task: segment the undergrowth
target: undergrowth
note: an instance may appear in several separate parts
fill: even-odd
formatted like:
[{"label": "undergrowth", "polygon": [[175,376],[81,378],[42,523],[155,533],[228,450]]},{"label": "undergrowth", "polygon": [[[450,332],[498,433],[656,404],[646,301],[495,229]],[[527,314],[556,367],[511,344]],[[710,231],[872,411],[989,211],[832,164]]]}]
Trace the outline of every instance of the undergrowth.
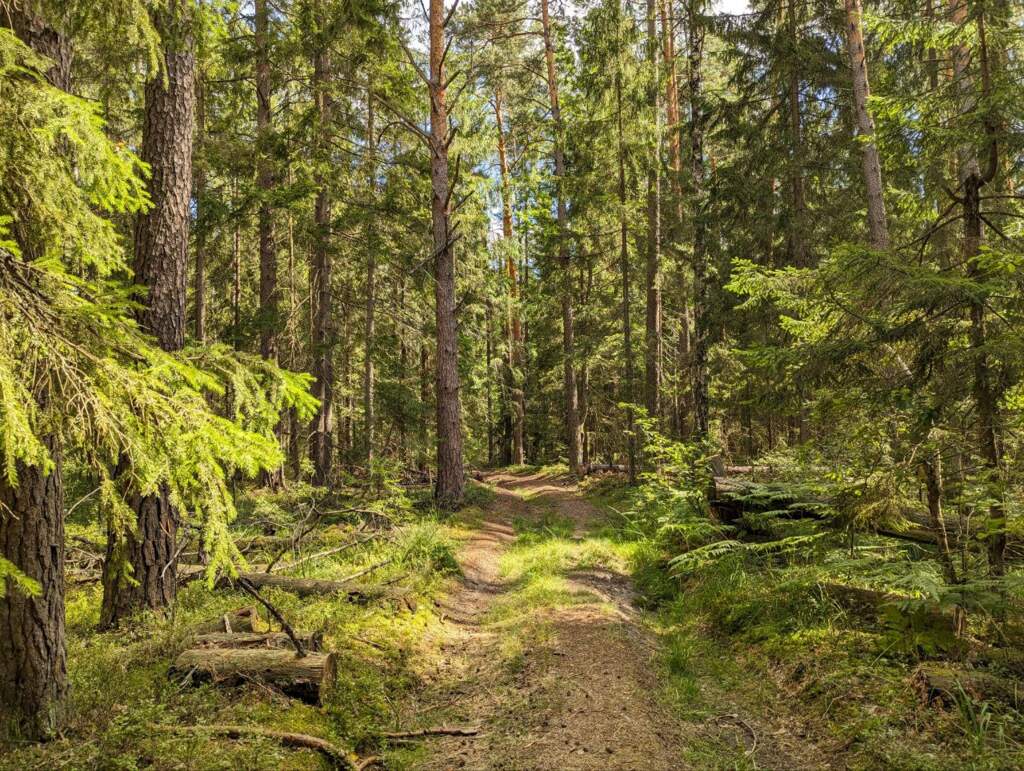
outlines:
[{"label": "undergrowth", "polygon": [[[942,644],[905,621],[930,600],[929,587],[942,584],[936,563],[918,549],[863,535],[853,545],[840,533],[828,533],[803,522],[771,521],[772,535],[752,542],[738,540],[733,530],[710,515],[699,469],[704,462],[700,447],[662,445],[653,449],[661,473],[645,475],[638,487],[628,488],[620,475],[585,481],[586,495],[606,512],[630,546],[623,550],[652,626],[661,641],[666,696],[693,729],[687,759],[697,768],[813,767],[839,755],[845,768],[1017,768],[1024,748],[1024,718],[1011,707],[983,701],[962,691],[951,708],[923,705],[911,679],[922,658],[943,655]],[[892,606],[889,617],[866,616],[843,608],[822,589],[833,582],[903,594],[905,601]]]},{"label": "undergrowth", "polygon": [[[420,660],[430,655],[425,641],[439,625],[431,600],[446,578],[459,570],[455,555],[460,531],[433,512],[424,494],[412,495],[382,479],[375,489],[358,497],[325,496],[322,490],[296,486],[281,494],[260,493],[242,498],[233,533],[241,544],[271,533],[292,536],[314,518],[317,524],[301,542],[301,555],[278,547],[256,548],[246,555],[250,566],[262,565],[277,557],[282,564],[350,541],[368,539],[356,547],[280,571],[293,576],[342,579],[371,566],[380,566],[359,581],[389,583],[406,588],[415,602],[415,610],[383,604],[360,606],[338,596],[300,598],[281,590],[263,589],[262,593],[299,632],[323,631],[325,648],[338,654],[338,682],[321,707],[306,705],[256,683],[242,687],[195,686],[167,676],[175,656],[189,646],[192,628],[232,610],[254,605],[253,599],[238,591],[211,587],[201,578],[181,587],[170,617],[142,614],[113,632],[97,632],[102,591],[98,582],[71,585],[67,597],[68,667],[71,691],[65,734],[50,744],[15,746],[0,757],[1,769],[56,768],[85,769],[305,769],[319,767],[324,761],[314,753],[285,748],[273,741],[250,736],[241,742],[175,732],[174,727],[213,724],[247,724],[323,737],[346,749],[370,752],[381,746],[380,732],[397,728],[398,700],[417,684]],[[84,518],[69,522],[68,533],[99,544],[103,541],[99,528]],[[471,486],[466,517],[491,494],[477,486]],[[404,750],[389,758],[390,768],[402,768],[417,752]]]}]

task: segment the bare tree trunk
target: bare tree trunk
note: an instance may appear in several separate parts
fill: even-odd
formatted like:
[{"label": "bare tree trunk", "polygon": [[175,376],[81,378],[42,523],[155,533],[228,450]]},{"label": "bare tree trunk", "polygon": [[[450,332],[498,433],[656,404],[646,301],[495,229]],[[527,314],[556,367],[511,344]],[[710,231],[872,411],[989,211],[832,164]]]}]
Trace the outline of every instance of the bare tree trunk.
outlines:
[{"label": "bare tree trunk", "polygon": [[485,302],[486,378],[486,411],[487,433],[487,453],[489,467],[494,465],[495,445],[493,418],[492,370],[493,352],[492,338],[493,316],[493,310],[491,301],[488,297]]},{"label": "bare tree trunk", "polygon": [[652,156],[648,169],[647,192],[646,310],[645,368],[645,404],[649,417],[656,418],[661,417],[662,343],[662,309],[660,267],[661,228],[660,215],[661,201],[660,186],[661,138],[661,120],[658,69],[659,46],[655,0],[647,0],[647,32],[648,60],[651,71],[651,85],[649,100],[656,130]]},{"label": "bare tree trunk", "polygon": [[862,13],[860,0],[845,0],[847,27],[847,40],[853,84],[854,110],[861,144],[863,171],[867,194],[869,239],[872,249],[885,250],[889,248],[889,237],[883,192],[880,157],[874,138],[874,121],[867,104],[870,93],[861,19]]},{"label": "bare tree trunk", "polygon": [[[614,83],[616,108],[618,191],[620,238],[620,260],[622,299],[622,323],[624,354],[624,386],[622,399],[626,404],[627,468],[629,484],[636,484],[636,442],[634,413],[632,405],[635,401],[631,319],[630,309],[631,277],[628,243],[627,196],[625,166],[625,142],[622,109],[622,51],[616,50],[616,67]],[[618,5],[617,24],[622,5]],[[620,26],[616,27],[618,40]]]},{"label": "bare tree trunk", "polygon": [[796,4],[791,2],[786,13],[790,43],[795,54],[788,68],[787,98],[791,160],[790,179],[792,211],[789,232],[789,248],[791,264],[798,267],[807,267],[811,263],[807,242],[807,210],[804,175],[804,150],[800,96],[800,80],[799,41],[796,15],[798,11]]},{"label": "bare tree trunk", "polygon": [[703,0],[689,0],[689,88],[691,104],[691,170],[694,201],[694,228],[693,243],[694,319],[695,335],[691,367],[695,433],[698,439],[707,439],[710,429],[708,392],[709,386],[708,359],[709,338],[708,321],[708,256],[707,241],[704,142],[705,121],[702,76],[704,36],[703,22],[698,18],[703,9]]},{"label": "bare tree trunk", "polygon": [[[153,19],[162,38],[166,72],[149,80],[145,90],[145,117],[141,158],[151,167],[149,190],[154,208],[138,218],[135,234],[135,280],[148,288],[146,303],[138,315],[141,326],[155,336],[162,349],[172,352],[183,348],[186,323],[187,259],[192,181],[192,160],[195,120],[195,84],[196,64],[188,8],[176,0]],[[179,517],[165,488],[155,495],[129,494],[129,504],[136,513],[136,530],[124,533],[123,542],[113,528],[108,537],[108,551],[103,570],[104,592],[100,626],[112,627],[128,615],[143,608],[163,609],[173,604],[176,594],[176,535]]]},{"label": "bare tree trunk", "polygon": [[[365,320],[363,391],[364,425],[364,436],[367,463],[373,463],[376,422],[375,409],[375,384],[374,361],[376,299],[376,262],[375,239],[368,238]],[[367,100],[367,171],[370,199],[375,205],[376,199],[376,150],[374,100],[372,89],[368,89]]]},{"label": "bare tree trunk", "polygon": [[232,347],[238,351],[241,343],[240,336],[241,329],[240,318],[241,286],[241,236],[239,220],[237,213],[238,208],[237,179],[232,179],[232,206],[235,211],[232,236],[232,250],[231,254],[232,276],[231,308],[232,312]]},{"label": "bare tree trunk", "polygon": [[512,439],[512,464],[525,464],[524,433],[525,411],[525,396],[522,383],[523,347],[523,334],[519,311],[519,291],[515,249],[511,247],[515,243],[513,225],[511,180],[507,159],[503,124],[502,95],[499,88],[495,93],[494,105],[497,128],[498,152],[502,194],[502,231],[505,244],[507,274],[509,291],[509,381],[511,393]]},{"label": "bare tree trunk", "polygon": [[[208,226],[204,203],[206,195],[207,180],[206,175],[206,158],[201,156],[200,162],[194,163],[196,214],[194,286],[195,337],[201,344],[206,342],[206,245]],[[202,77],[197,74],[196,81],[197,140],[201,148],[205,140],[206,125],[205,90]]]},{"label": "bare tree trunk", "polygon": [[450,136],[446,98],[445,51],[445,21],[444,0],[430,0],[429,27],[430,49],[430,136],[435,287],[435,310],[437,333],[436,370],[437,457],[438,475],[435,488],[435,500],[442,509],[455,510],[462,504],[464,484],[458,362],[458,348],[455,294],[455,270],[451,218],[451,194],[448,155]]},{"label": "bare tree trunk", "polygon": [[[66,666],[64,582],[64,496],[59,442],[53,435],[41,438],[55,465],[48,470],[16,463],[17,484],[12,485],[0,474],[0,556],[39,585],[39,593],[30,596],[7,581],[0,598],[0,699],[0,724],[28,740],[50,739],[60,728],[68,689]],[[0,16],[0,25],[9,23],[17,36],[28,46],[54,63],[44,75],[52,86],[69,92],[72,45],[67,37],[44,20],[19,9],[9,9]]]},{"label": "bare tree trunk", "polygon": [[581,476],[581,441],[575,366],[574,314],[570,260],[568,249],[568,210],[564,187],[566,173],[563,146],[564,140],[556,73],[553,34],[550,20],[548,0],[541,0],[542,30],[544,41],[548,93],[554,127],[553,158],[557,189],[558,258],[562,273],[561,301],[562,307],[565,412],[568,458],[570,473]]},{"label": "bare tree trunk", "polygon": [[[420,345],[419,360],[420,402],[425,411],[430,402],[430,386],[429,353],[426,341],[422,340]],[[420,472],[428,469],[428,420],[419,420],[419,434],[418,465]]]},{"label": "bare tree trunk", "polygon": [[[397,379],[404,395],[408,372],[408,346],[405,327],[406,309],[406,286],[404,274],[399,273],[398,294],[399,321],[396,326],[399,340],[399,351]],[[407,456],[407,431],[405,405],[403,404],[396,417],[398,438],[398,457],[400,462],[404,464]]]},{"label": "bare tree trunk", "polygon": [[[254,0],[255,77],[257,102],[256,123],[258,152],[257,171],[257,187],[259,191],[258,224],[259,258],[260,354],[265,358],[277,363],[280,289],[278,282],[277,259],[273,207],[270,199],[275,183],[274,167],[269,146],[271,142],[271,80],[269,32],[269,0]],[[284,486],[283,468],[263,473],[261,482],[274,491]],[[284,425],[283,416],[275,431],[281,437]]]},{"label": "bare tree trunk", "polygon": [[332,289],[331,227],[332,211],[329,162],[330,125],[333,118],[330,79],[331,62],[328,45],[322,29],[316,31],[318,38],[313,58],[313,88],[317,111],[317,178],[318,188],[314,204],[314,233],[310,273],[312,312],[311,349],[314,380],[313,395],[321,402],[309,426],[310,438],[309,454],[313,467],[312,484],[322,486],[329,484],[333,460],[334,404],[334,334],[330,324],[333,310]]},{"label": "bare tree trunk", "polygon": [[32,596],[9,584],[0,599],[0,709],[0,724],[7,725],[26,739],[43,739],[52,736],[60,726],[67,689],[66,656],[64,626],[64,499],[59,452],[55,441],[51,439],[45,443],[56,464],[49,472],[17,463],[17,485],[9,485],[4,475],[0,479],[0,554],[24,575],[38,583],[40,592]]}]

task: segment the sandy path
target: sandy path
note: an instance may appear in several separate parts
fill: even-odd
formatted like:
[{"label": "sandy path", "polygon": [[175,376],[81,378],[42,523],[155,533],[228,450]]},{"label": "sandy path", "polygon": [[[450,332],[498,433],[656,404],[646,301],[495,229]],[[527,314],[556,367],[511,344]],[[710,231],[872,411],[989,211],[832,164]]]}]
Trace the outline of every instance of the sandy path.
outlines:
[{"label": "sandy path", "polygon": [[534,635],[517,655],[515,667],[508,664],[509,628],[483,622],[496,601],[516,588],[502,583],[499,570],[500,555],[514,540],[513,518],[535,516],[533,504],[573,520],[576,537],[582,537],[601,515],[574,490],[558,479],[497,473],[488,479],[498,493],[488,515],[459,555],[466,578],[441,607],[447,621],[441,659],[415,712],[421,722],[479,724],[483,734],[475,738],[441,737],[427,741],[425,760],[414,766],[419,769],[631,769],[657,771],[683,768],[679,724],[657,700],[658,684],[651,660],[655,645],[636,619],[628,577],[608,570],[577,571],[566,576],[571,588],[592,596],[594,600],[566,608],[535,610],[528,621],[544,630],[539,640]]}]

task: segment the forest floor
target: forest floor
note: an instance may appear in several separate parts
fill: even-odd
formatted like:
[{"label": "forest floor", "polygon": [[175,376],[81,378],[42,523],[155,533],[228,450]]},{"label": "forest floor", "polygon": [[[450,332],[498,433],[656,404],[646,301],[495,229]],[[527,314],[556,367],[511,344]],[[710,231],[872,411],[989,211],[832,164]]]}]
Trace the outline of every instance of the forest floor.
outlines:
[{"label": "forest floor", "polygon": [[634,609],[631,581],[618,567],[615,552],[589,537],[605,516],[561,477],[499,473],[487,478],[497,495],[459,554],[464,579],[440,604],[446,630],[437,667],[411,708],[422,722],[470,724],[481,729],[475,737],[440,736],[428,742],[421,769],[680,769],[685,739],[669,705],[662,701],[653,659],[657,645]]},{"label": "forest floor", "polygon": [[[688,575],[674,575],[667,558],[684,547],[644,527],[660,515],[643,493],[612,473],[574,483],[561,467],[522,467],[487,474],[483,483],[470,483],[465,507],[453,517],[432,510],[428,485],[362,498],[298,487],[275,495],[260,491],[245,500],[233,533],[253,566],[268,563],[317,510],[321,521],[279,572],[293,577],[344,580],[356,574],[373,584],[401,588],[409,602],[350,602],[344,594],[302,596],[278,587],[264,593],[299,632],[323,634],[323,646],[338,656],[338,680],[320,704],[305,704],[257,681],[232,686],[169,675],[174,659],[193,646],[197,627],[253,603],[248,595],[199,580],[182,584],[173,615],[141,614],[113,632],[97,630],[102,589],[95,577],[99,556],[82,551],[105,537],[97,516],[69,521],[74,566],[69,572],[67,615],[70,698],[65,731],[47,744],[0,743],[0,770],[150,768],[160,771],[277,771],[324,768],[324,758],[264,736],[206,736],[204,725],[242,726],[318,736],[392,771],[437,771],[441,769],[658,771],[662,769],[1017,769],[1024,744],[1022,711],[965,696],[946,709],[923,706],[913,678],[923,656],[905,645],[904,634],[839,607],[820,591],[824,580],[867,584],[877,566],[913,567],[888,546],[868,543],[866,555],[853,561],[843,548],[754,559],[728,555]],[[433,735],[437,729],[469,728],[469,735]]]}]

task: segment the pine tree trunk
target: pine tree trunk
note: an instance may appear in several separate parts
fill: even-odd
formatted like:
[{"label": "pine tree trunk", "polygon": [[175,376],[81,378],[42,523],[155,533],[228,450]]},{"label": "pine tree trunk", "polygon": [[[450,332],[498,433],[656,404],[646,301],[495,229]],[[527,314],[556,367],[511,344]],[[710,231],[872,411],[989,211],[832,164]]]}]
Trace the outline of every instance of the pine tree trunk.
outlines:
[{"label": "pine tree trunk", "polygon": [[435,500],[442,509],[453,510],[461,506],[464,487],[455,292],[455,270],[451,220],[451,194],[448,157],[449,133],[444,60],[445,46],[445,13],[443,0],[430,0],[429,27],[430,49],[429,53],[431,102],[430,119],[430,134],[435,292],[435,310],[437,333],[436,366],[437,463],[438,471],[435,490]]},{"label": "pine tree trunk", "polygon": [[566,173],[563,146],[564,141],[555,64],[553,33],[550,20],[548,0],[541,0],[542,30],[544,41],[548,93],[554,127],[553,157],[557,191],[556,215],[558,227],[558,261],[561,268],[561,299],[562,313],[565,414],[569,468],[572,475],[581,476],[581,443],[575,363],[574,315],[571,270],[568,246],[568,210],[564,187]]},{"label": "pine tree trunk", "polygon": [[[275,184],[273,162],[271,158],[271,74],[269,54],[269,0],[254,0],[255,77],[257,101],[256,124],[258,153],[256,182],[259,193],[258,222],[259,270],[260,355],[277,363],[278,357],[278,340],[280,289],[278,282],[277,258],[273,208],[270,198]],[[284,483],[283,467],[262,473],[261,484],[273,490],[280,489]],[[282,415],[275,432],[281,438],[284,426],[284,419]]]},{"label": "pine tree trunk", "polygon": [[38,583],[40,592],[30,597],[8,582],[0,602],[0,725],[5,726],[24,738],[36,740],[50,737],[59,728],[67,687],[64,623],[64,496],[58,447],[51,438],[45,443],[56,464],[49,474],[38,468],[17,464],[18,483],[12,487],[0,475],[0,555],[27,577]]},{"label": "pine tree trunk", "polygon": [[[135,235],[135,280],[148,288],[147,299],[138,316],[141,326],[155,336],[162,349],[175,352],[184,346],[186,321],[187,257],[192,186],[192,159],[195,119],[195,86],[196,64],[188,10],[176,1],[154,17],[163,42],[166,72],[146,83],[146,104],[141,157],[151,168],[149,190],[154,208],[138,218]],[[103,570],[104,597],[101,612],[101,626],[110,628],[132,613],[145,608],[161,610],[174,603],[177,582],[175,554],[178,514],[170,502],[166,488],[155,495],[129,494],[129,504],[136,514],[136,529],[125,533],[122,541],[113,529],[108,537],[108,548]]]},{"label": "pine tree trunk", "polygon": [[[375,382],[374,359],[376,302],[376,256],[374,238],[367,238],[368,253],[367,258],[365,322],[363,389],[364,437],[367,464],[373,463],[376,422],[375,409]],[[367,171],[370,199],[376,202],[376,150],[374,100],[372,90],[368,90],[367,99]]]},{"label": "pine tree trunk", "polygon": [[9,23],[11,28],[21,41],[37,53],[49,59],[52,65],[44,74],[48,82],[55,87],[69,93],[71,86],[71,68],[73,56],[73,49],[70,38],[59,31],[54,19],[46,20],[23,8],[30,3],[21,3],[22,8],[12,7],[10,3],[4,3],[0,16],[0,22],[4,27]]},{"label": "pine tree trunk", "polygon": [[[628,244],[627,195],[625,165],[625,143],[623,119],[622,76],[621,51],[617,51],[615,79],[614,83],[616,106],[618,193],[620,236],[620,259],[622,302],[621,308],[622,318],[624,364],[624,385],[622,400],[626,405],[627,470],[629,483],[636,484],[636,441],[634,412],[631,405],[635,402],[631,318],[630,310],[631,278]],[[621,14],[621,5],[617,8]]]},{"label": "pine tree trunk", "polygon": [[867,105],[870,93],[861,19],[862,13],[860,0],[845,0],[847,28],[847,42],[853,83],[854,109],[862,153],[863,172],[867,193],[869,238],[872,249],[885,250],[890,246],[883,192],[880,157],[874,138],[874,121]]},{"label": "pine tree trunk", "polygon": [[318,172],[318,189],[314,205],[314,234],[310,275],[312,307],[312,332],[311,336],[314,380],[313,395],[321,402],[310,425],[310,457],[313,467],[313,485],[324,486],[329,482],[333,460],[334,384],[334,335],[331,329],[332,299],[332,265],[330,249],[332,206],[329,183],[330,173],[326,166],[328,161],[329,125],[332,118],[332,104],[328,90],[330,61],[325,41],[318,41],[313,63],[314,90],[318,114],[317,140],[318,144],[318,163],[322,165]]},{"label": "pine tree trunk", "polygon": [[511,248],[514,241],[511,182],[506,152],[501,90],[495,92],[494,106],[497,129],[497,144],[502,195],[502,233],[505,244],[509,298],[508,311],[509,343],[509,381],[511,401],[511,462],[518,465],[525,464],[524,430],[525,416],[525,397],[522,381],[522,368],[523,334],[519,311],[519,290],[515,249]]},{"label": "pine tree trunk", "polygon": [[[54,436],[41,438],[55,464],[50,472],[16,463],[17,483],[13,487],[0,474],[0,556],[39,586],[39,593],[30,596],[7,581],[0,599],[0,737],[6,729],[23,739],[38,740],[51,737],[60,727],[67,690],[64,589],[64,495],[59,443]],[[69,92],[72,49],[69,39],[42,19],[17,9],[7,9],[0,21],[9,23],[23,43],[55,63],[44,75],[52,86]],[[25,255],[32,252],[27,243],[23,245]]]},{"label": "pine tree trunk", "polygon": [[[194,289],[195,337],[201,344],[206,341],[206,247],[208,223],[206,221],[205,204],[207,181],[205,157],[201,157],[194,165],[196,214]],[[202,76],[196,75],[196,106],[197,140],[201,147],[205,137],[206,129],[205,92]]]},{"label": "pine tree trunk", "polygon": [[702,0],[689,0],[689,27],[690,39],[689,62],[689,88],[691,104],[691,169],[694,203],[693,268],[694,310],[694,328],[695,332],[691,366],[695,434],[698,439],[707,439],[710,430],[708,354],[709,345],[708,312],[708,252],[707,243],[704,142],[705,119],[702,86],[704,31],[699,15],[702,11]]},{"label": "pine tree trunk", "polygon": [[651,162],[648,169],[647,192],[646,294],[645,383],[645,404],[649,417],[656,418],[661,417],[662,343],[662,310],[660,268],[661,226],[660,215],[661,201],[660,178],[661,150],[661,116],[660,111],[657,15],[655,0],[647,0],[647,31],[648,61],[651,71],[651,86],[649,101],[656,130]]},{"label": "pine tree trunk", "polygon": [[791,264],[797,267],[809,267],[810,259],[807,241],[807,209],[804,174],[804,149],[800,95],[800,82],[799,38],[796,15],[798,11],[796,4],[791,2],[787,11],[788,30],[793,53],[793,57],[788,66],[787,99],[789,126],[789,141],[791,156],[790,185],[792,211],[789,232],[789,248]]}]

